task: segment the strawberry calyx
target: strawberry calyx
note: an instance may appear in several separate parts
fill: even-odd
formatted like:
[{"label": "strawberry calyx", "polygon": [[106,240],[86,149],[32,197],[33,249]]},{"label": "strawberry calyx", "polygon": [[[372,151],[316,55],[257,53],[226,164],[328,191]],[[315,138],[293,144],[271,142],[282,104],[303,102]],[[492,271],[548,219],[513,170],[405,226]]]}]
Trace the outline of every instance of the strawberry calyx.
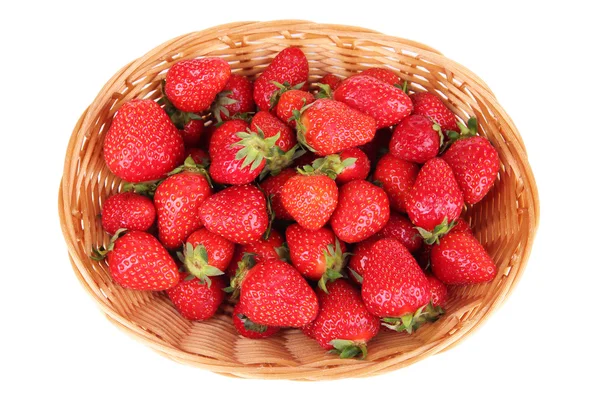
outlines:
[{"label": "strawberry calyx", "polygon": [[401,85],[400,83],[394,84],[394,88],[395,87],[401,90],[405,93],[408,94],[408,81],[404,80]]},{"label": "strawberry calyx", "polygon": [[387,317],[382,319],[382,325],[392,330],[399,332],[405,331],[409,334],[415,331],[424,324],[434,322],[442,315],[444,314],[444,310],[439,306],[434,306],[432,302],[431,302],[417,309],[414,313],[409,313],[399,317]]},{"label": "strawberry calyx", "polygon": [[208,254],[204,245],[200,244],[195,247],[189,242],[185,244],[183,252],[177,252],[177,256],[182,263],[189,274],[196,278],[198,278],[201,284],[207,284],[210,288],[211,284],[210,276],[215,276],[222,275],[223,271],[209,264]]},{"label": "strawberry calyx", "polygon": [[123,186],[123,192],[131,192],[152,198],[154,197],[155,192],[159,185],[164,179],[155,180],[141,183],[134,183],[126,182]]},{"label": "strawberry calyx", "polygon": [[451,229],[455,226],[456,222],[454,221],[448,223],[447,217],[445,217],[441,224],[437,225],[431,232],[423,228],[419,227],[415,227],[423,239],[426,244],[431,245],[436,243],[439,244],[439,239],[450,232]]},{"label": "strawberry calyx", "polygon": [[215,100],[211,106],[211,112],[218,123],[222,123],[223,121],[221,114],[225,115],[225,117],[230,118],[230,113],[226,106],[235,104],[239,102],[238,100],[229,97],[233,92],[230,90],[224,90],[218,94]]},{"label": "strawberry calyx", "polygon": [[305,175],[325,175],[335,180],[339,174],[343,172],[348,167],[354,165],[358,158],[347,158],[342,161],[340,155],[336,154],[329,155],[322,158],[318,158],[313,161],[311,165],[307,165],[297,169],[298,173]]},{"label": "strawberry calyx", "polygon": [[326,286],[327,283],[343,277],[342,271],[347,261],[347,259],[350,253],[343,253],[341,247],[340,241],[336,238],[335,241],[335,247],[333,244],[329,244],[325,250],[324,248],[324,254],[326,262],[326,268],[321,278],[319,279],[318,284],[319,288],[328,294],[329,293]]},{"label": "strawberry calyx", "polygon": [[110,240],[108,246],[104,247],[93,248],[90,256],[91,260],[100,261],[104,260],[107,254],[114,249],[114,245],[117,239],[124,235],[128,230],[124,228],[122,228],[117,230]]},{"label": "strawberry calyx", "polygon": [[466,126],[462,122],[458,122],[459,132],[454,131],[450,130],[446,132],[447,139],[443,147],[441,148],[440,153],[447,149],[450,145],[459,140],[462,139],[473,137],[478,135],[478,123],[476,117],[470,117],[467,122]]},{"label": "strawberry calyx", "polygon": [[190,112],[185,112],[180,110],[176,108],[168,98],[165,92],[165,87],[166,81],[164,78],[161,82],[161,88],[162,96],[159,100],[157,104],[164,105],[164,109],[167,114],[170,118],[174,125],[180,130],[184,129],[185,126],[192,120],[204,120],[204,117],[198,114]]},{"label": "strawberry calyx", "polygon": [[241,313],[238,313],[237,316],[242,322],[243,326],[244,326],[245,330],[254,332],[259,333],[264,333],[267,331],[268,327],[264,325],[259,324],[252,321],[245,315]]},{"label": "strawberry calyx", "polygon": [[315,98],[318,99],[325,98],[329,99],[333,98],[333,93],[331,88],[330,85],[321,83],[317,83],[315,84],[319,87],[319,91],[316,93]]},{"label": "strawberry calyx", "polygon": [[266,230],[262,237],[264,240],[268,240],[269,237],[272,229],[272,225],[274,220],[275,220],[275,213],[272,207],[272,199],[273,195],[269,195],[257,184],[256,186],[262,193],[265,196],[268,219],[268,225]]},{"label": "strawberry calyx", "polygon": [[284,152],[279,146],[275,146],[271,155],[267,160],[265,167],[259,177],[260,180],[264,179],[268,174],[274,176],[278,174],[283,170],[291,166],[298,158],[307,152],[298,145],[296,145],[286,152]]},{"label": "strawberry calyx", "polygon": [[244,253],[241,260],[237,263],[238,267],[234,276],[230,280],[230,285],[222,290],[225,292],[231,294],[231,298],[235,300],[239,297],[240,289],[242,283],[247,273],[256,263],[255,256],[257,255],[253,253]]},{"label": "strawberry calyx", "polygon": [[277,105],[282,94],[288,91],[295,90],[301,90],[306,82],[302,82],[298,84],[293,86],[288,82],[280,83],[276,81],[272,81],[270,82],[278,88],[271,96],[269,101],[270,105],[270,111]]},{"label": "strawberry calyx", "polygon": [[[208,172],[205,167],[201,164],[196,164],[192,156],[190,154],[185,160],[183,164],[177,167],[166,175],[171,176],[186,171],[197,173],[201,174],[207,181],[210,186],[213,187],[212,181]],[[162,179],[157,185],[161,183]],[[156,190],[156,188],[153,189]]]},{"label": "strawberry calyx", "polygon": [[288,262],[286,263],[291,263],[289,250],[288,246],[286,242],[285,241],[282,245],[282,246],[274,248],[274,249],[281,261]]},{"label": "strawberry calyx", "polygon": [[335,354],[339,355],[341,359],[353,358],[360,355],[360,359],[365,359],[367,355],[367,350],[366,343],[362,342],[356,342],[351,340],[339,339],[334,339],[329,342],[334,348],[329,351],[329,353]]},{"label": "strawberry calyx", "polygon": [[363,282],[363,277],[357,272],[354,269],[350,268],[349,269],[349,270],[352,275],[356,281],[360,284],[364,283]]},{"label": "strawberry calyx", "polygon": [[280,137],[280,133],[266,139],[264,133],[260,127],[257,127],[258,132],[253,132],[249,130],[245,132],[239,132],[235,134],[241,140],[231,145],[231,147],[241,147],[237,153],[235,159],[238,160],[243,160],[241,167],[242,169],[249,166],[254,170],[260,166],[263,160],[271,158],[275,156],[275,143]]}]

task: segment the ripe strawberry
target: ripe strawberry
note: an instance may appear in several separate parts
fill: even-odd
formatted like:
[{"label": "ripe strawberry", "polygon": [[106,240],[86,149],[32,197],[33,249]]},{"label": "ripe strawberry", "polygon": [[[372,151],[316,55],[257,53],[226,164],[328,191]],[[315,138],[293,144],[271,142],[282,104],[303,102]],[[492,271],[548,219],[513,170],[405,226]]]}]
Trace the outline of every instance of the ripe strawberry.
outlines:
[{"label": "ripe strawberry", "polygon": [[366,343],[379,333],[380,323],[379,318],[369,313],[362,301],[360,291],[344,280],[337,280],[328,284],[329,294],[322,291],[317,292],[320,310],[317,318],[309,324],[303,327],[302,331],[308,336],[314,339],[325,349],[332,350],[342,358],[350,358],[360,355],[363,360],[367,355]]},{"label": "ripe strawberry", "polygon": [[177,265],[166,250],[154,236],[142,231],[131,231],[122,236],[118,233],[114,235],[107,249],[95,250],[91,257],[96,260],[106,258],[112,278],[118,284],[126,288],[137,290],[161,291],[176,286],[179,280]]},{"label": "ripe strawberry", "polygon": [[287,211],[283,205],[281,198],[281,193],[284,185],[289,179],[297,175],[296,169],[289,168],[283,170],[278,174],[269,177],[260,183],[260,188],[271,198],[271,206],[276,219],[287,220],[292,220],[293,218]]},{"label": "ripe strawberry", "polygon": [[350,278],[355,282],[362,284],[364,271],[367,262],[368,256],[372,247],[378,240],[374,237],[373,237],[366,240],[359,242],[354,246],[354,250],[348,264],[349,274]]},{"label": "ripe strawberry", "polygon": [[254,111],[255,105],[253,97],[253,84],[248,78],[239,75],[231,74],[222,91],[218,94],[214,103],[212,104],[211,111],[217,122],[227,121],[237,114],[250,112]]},{"label": "ripe strawberry", "polygon": [[428,92],[421,92],[410,95],[410,98],[413,104],[413,114],[418,115],[426,116],[439,125],[444,133],[450,130],[454,131],[458,131],[458,126],[456,121],[456,117],[449,108],[447,108],[440,98],[433,94]]},{"label": "ripe strawberry", "polygon": [[296,134],[288,125],[270,113],[265,111],[259,111],[254,116],[250,125],[250,130],[256,133],[263,132],[265,139],[279,135],[279,139],[274,143],[284,152],[286,152],[293,148],[297,143]]},{"label": "ripe strawberry", "polygon": [[234,251],[233,257],[227,269],[227,274],[230,278],[236,275],[240,261],[243,261],[243,257],[248,254],[252,255],[255,262],[263,262],[273,260],[279,260],[284,252],[282,250],[284,245],[284,241],[280,233],[276,230],[272,229],[267,239],[262,238],[254,242],[243,245],[237,245]]},{"label": "ripe strawberry", "polygon": [[205,176],[206,172],[202,169],[191,165],[189,161],[182,172],[170,176],[161,183],[156,190],[154,197],[154,202],[158,217],[158,234],[160,242],[168,249],[174,249],[180,247],[188,236],[194,231],[201,227],[202,223],[198,214],[198,210],[205,199],[212,195],[212,190]]},{"label": "ripe strawberry", "polygon": [[131,100],[122,106],[115,116],[104,140],[103,149],[104,158],[108,167],[115,175],[124,180],[135,183],[159,179],[179,165],[184,159],[184,144],[180,134],[165,112],[158,104],[151,100]]},{"label": "ripe strawberry", "polygon": [[192,160],[198,165],[200,165],[206,168],[208,167],[210,163],[210,159],[208,154],[202,149],[198,148],[188,148],[186,151],[186,159],[191,156]]},{"label": "ripe strawberry", "polygon": [[438,307],[444,307],[447,301],[448,292],[446,286],[438,279],[432,275],[427,275],[427,280],[429,281],[431,293],[431,301],[433,306]]},{"label": "ripe strawberry", "polygon": [[244,314],[244,309],[240,303],[237,303],[233,309],[232,318],[234,327],[239,334],[247,338],[254,339],[259,339],[266,338],[278,332],[280,328],[276,327],[266,326],[254,323]]},{"label": "ripe strawberry", "polygon": [[385,83],[395,86],[400,86],[401,82],[400,78],[392,71],[388,69],[382,68],[369,68],[359,73],[358,75],[369,76],[374,78]]},{"label": "ripe strawberry", "polygon": [[179,131],[185,144],[186,148],[195,147],[199,145],[204,131],[204,121],[197,119],[192,119],[185,124],[184,128]]},{"label": "ripe strawberry", "polygon": [[344,168],[340,174],[339,173],[336,179],[336,183],[343,184],[353,180],[362,180],[366,179],[370,171],[370,161],[366,154],[358,148],[350,148],[341,152],[339,156],[341,161],[343,161],[350,158],[355,159],[354,163]]},{"label": "ripe strawberry", "polygon": [[396,213],[391,213],[389,220],[382,229],[381,231],[376,234],[376,238],[392,238],[396,239],[401,243],[412,253],[413,253],[420,249],[424,241],[418,231],[406,216]]},{"label": "ripe strawberry", "polygon": [[294,118],[295,111],[300,111],[303,107],[312,103],[315,101],[315,97],[311,93],[300,90],[289,90],[282,93],[275,108],[276,116],[282,121],[286,123],[292,128],[296,128],[296,121]]},{"label": "ripe strawberry", "polygon": [[468,232],[466,233],[472,234],[473,233],[469,225],[464,219],[460,218],[458,219],[457,219],[454,225],[451,230],[453,233],[458,232]]},{"label": "ripe strawberry", "polygon": [[156,212],[152,200],[145,196],[130,192],[124,192],[113,195],[106,199],[102,209],[102,225],[105,231],[113,236],[118,230],[123,228],[128,230],[137,231],[147,231],[154,223],[156,216]]},{"label": "ripe strawberry", "polygon": [[184,318],[194,321],[200,321],[209,319],[214,315],[225,298],[225,294],[222,289],[226,286],[223,280],[220,276],[208,278],[207,276],[208,283],[204,283],[200,280],[185,273],[180,273],[180,283],[166,291],[168,296],[175,306],[178,311]]},{"label": "ripe strawberry", "polygon": [[320,156],[330,155],[371,141],[375,135],[376,129],[376,120],[356,110],[341,102],[328,99],[318,99],[307,109],[301,114],[296,126],[299,141],[306,147]]},{"label": "ripe strawberry", "polygon": [[266,200],[263,194],[257,187],[250,185],[242,185],[227,188],[209,197],[202,205],[199,213],[201,221],[208,230],[234,243],[244,244],[256,241],[266,232],[269,225],[269,218]]},{"label": "ripe strawberry", "polygon": [[229,79],[231,74],[230,68],[227,62],[219,58],[209,57],[210,58],[183,60],[178,62],[171,66],[166,76],[166,81],[164,89],[166,96],[175,107],[181,111],[197,113],[207,110],[219,92],[221,92]]},{"label": "ripe strawberry", "polygon": [[286,240],[289,248],[289,252],[292,263],[304,277],[313,280],[319,280],[318,285],[322,290],[327,291],[326,285],[328,281],[332,281],[342,277],[341,271],[345,265],[345,261],[347,256],[345,244],[337,239],[332,231],[327,228],[322,228],[312,231],[304,228],[297,224],[292,224],[286,230]]},{"label": "ripe strawberry", "polygon": [[436,242],[440,236],[447,232],[454,221],[460,216],[464,203],[463,196],[450,167],[442,158],[433,158],[425,163],[419,172],[415,183],[406,200],[406,208],[410,219],[419,229],[428,244]]},{"label": "ripe strawberry", "polygon": [[320,78],[318,82],[319,83],[324,85],[328,85],[333,92],[341,83],[343,79],[335,75],[331,74],[326,74],[326,75]]},{"label": "ripe strawberry", "polygon": [[412,112],[412,104],[408,95],[400,89],[369,76],[358,74],[343,81],[333,94],[333,98],[346,104],[353,108],[370,116],[376,120],[378,128],[396,125]]},{"label": "ripe strawberry", "polygon": [[309,70],[308,61],[305,55],[300,49],[291,47],[285,49],[278,54],[267,68],[256,80],[254,84],[254,99],[260,110],[269,111],[271,107],[271,96],[280,89],[273,83],[273,81],[281,84],[288,83],[291,87],[303,83],[303,90],[308,90],[308,78]]},{"label": "ripe strawberry", "polygon": [[410,115],[400,122],[394,130],[392,138],[389,145],[390,153],[394,156],[407,161],[421,164],[436,156],[440,149],[440,142],[442,134],[440,127],[429,119],[424,116],[418,115]]},{"label": "ripe strawberry", "polygon": [[366,239],[380,231],[388,221],[390,215],[389,200],[383,189],[364,180],[355,180],[345,184],[340,188],[338,204],[331,218],[330,223],[332,228],[336,235],[343,241],[349,243],[355,243]]},{"label": "ripe strawberry", "polygon": [[434,275],[442,282],[446,284],[469,284],[482,283],[490,281],[496,276],[497,270],[495,264],[479,241],[471,234],[463,232],[450,233],[441,238],[439,244],[433,246],[431,253],[431,265]]},{"label": "ripe strawberry", "polygon": [[391,208],[400,212],[406,212],[406,202],[408,194],[415,182],[419,171],[419,165],[399,159],[390,154],[386,154],[378,161],[373,177],[374,181],[381,183],[382,187],[389,197]]},{"label": "ripe strawberry", "polygon": [[486,138],[478,136],[460,139],[451,145],[442,157],[448,164],[453,172],[457,182],[464,195],[464,199],[467,204],[474,204],[480,201],[491,189],[497,177],[500,167],[500,162],[498,153]]},{"label": "ripe strawberry", "polygon": [[178,258],[184,265],[187,271],[203,283],[210,283],[209,276],[213,276],[222,275],[227,268],[231,261],[234,253],[235,245],[222,237],[212,233],[204,228],[200,228],[192,233],[187,239],[184,248],[183,253],[178,253]]}]

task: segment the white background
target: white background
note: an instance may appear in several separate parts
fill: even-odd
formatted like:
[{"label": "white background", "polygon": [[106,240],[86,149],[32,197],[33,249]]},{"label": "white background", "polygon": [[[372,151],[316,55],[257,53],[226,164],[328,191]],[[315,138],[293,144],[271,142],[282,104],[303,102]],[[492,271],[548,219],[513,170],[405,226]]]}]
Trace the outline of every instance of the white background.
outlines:
[{"label": "white background", "polygon": [[[599,123],[598,12],[577,2],[482,2],[440,1],[387,2],[368,0],[368,6],[349,6],[350,2],[304,1],[195,1],[184,4],[173,1],[116,2],[104,1],[66,4],[53,1],[4,3],[1,13],[0,172],[2,176],[0,201],[1,251],[0,330],[1,360],[0,396],[167,396],[221,395],[302,396],[309,394],[470,397],[533,394],[599,396],[594,377],[598,375],[598,236],[598,169]],[[125,64],[174,36],[231,21],[284,19],[288,18],[361,26],[426,43],[473,70],[487,82],[521,131],[539,187],[542,220],[527,270],[508,302],[478,331],[456,348],[399,371],[373,378],[317,383],[231,379],[171,362],[118,331],[103,316],[78,283],[69,264],[57,213],[57,195],[66,145],[78,117],[113,73]]]}]

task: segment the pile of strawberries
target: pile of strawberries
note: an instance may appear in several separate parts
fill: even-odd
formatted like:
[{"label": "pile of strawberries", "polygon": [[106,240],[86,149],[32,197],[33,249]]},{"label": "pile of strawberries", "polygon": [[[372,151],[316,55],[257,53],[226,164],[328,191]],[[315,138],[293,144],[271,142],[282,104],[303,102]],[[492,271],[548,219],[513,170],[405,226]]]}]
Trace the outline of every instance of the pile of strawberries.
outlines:
[{"label": "pile of strawberries", "polygon": [[106,261],[114,281],[125,288],[165,292],[183,317],[197,322],[211,318],[224,301],[235,304],[231,321],[240,334],[248,338],[266,338],[282,328],[299,328],[323,347],[344,357],[366,356],[366,343],[378,334],[381,325],[398,332],[412,333],[420,326],[441,317],[448,297],[447,286],[490,282],[496,275],[496,266],[460,216],[466,205],[476,204],[488,193],[497,177],[500,165],[497,152],[486,138],[477,135],[477,121],[471,118],[465,127],[437,96],[428,92],[407,93],[407,87],[392,70],[372,68],[345,79],[330,74],[320,78],[317,91],[309,91],[309,63],[300,48],[288,48],[279,53],[255,81],[231,73],[228,63],[218,58],[183,60],[171,66],[162,85],[163,97],[158,102],[138,98],[121,105],[104,140],[103,153],[107,166],[115,175],[126,181],[125,190],[104,200],[101,225],[112,237],[108,247],[95,249],[92,258]]}]

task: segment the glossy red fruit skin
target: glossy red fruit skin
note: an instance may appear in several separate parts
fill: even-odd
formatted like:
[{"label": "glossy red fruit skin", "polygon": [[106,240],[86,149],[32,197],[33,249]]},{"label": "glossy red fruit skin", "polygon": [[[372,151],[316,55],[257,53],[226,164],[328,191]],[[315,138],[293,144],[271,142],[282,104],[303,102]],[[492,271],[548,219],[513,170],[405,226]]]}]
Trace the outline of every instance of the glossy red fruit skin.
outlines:
[{"label": "glossy red fruit skin", "polygon": [[[368,256],[372,247],[378,240],[377,238],[371,238],[366,240],[359,242],[354,246],[353,254],[350,258],[348,264],[348,268],[354,271],[358,276],[362,277],[367,261]],[[351,272],[347,273],[352,281],[359,283],[363,283],[361,281],[357,280],[356,276]]]},{"label": "glossy red fruit skin", "polygon": [[[286,239],[289,249],[291,261],[295,268],[305,277],[312,280],[319,280],[327,270],[325,253],[329,244],[335,247],[335,242],[336,238],[334,234],[330,229],[325,227],[313,231],[305,229],[298,224],[292,224],[286,230]],[[344,243],[340,242],[342,252],[346,253],[346,247]]]},{"label": "glossy red fruit skin", "polygon": [[367,309],[373,314],[380,317],[400,317],[409,313],[413,313],[421,307],[429,303],[431,298],[430,285],[425,275],[407,249],[395,239],[383,239],[374,244],[369,255],[363,276],[362,297]]},{"label": "glossy red fruit skin", "polygon": [[266,231],[269,223],[269,218],[267,213],[266,200],[262,192],[253,185],[242,185],[229,187],[209,197],[200,208],[200,218],[205,228],[214,233],[219,235],[232,242],[240,244],[245,244],[259,240]]},{"label": "glossy red fruit skin", "polygon": [[208,153],[202,149],[198,148],[187,148],[185,157],[187,160],[187,157],[191,156],[195,163],[199,165],[201,165],[205,167],[208,167],[210,163],[210,159]]},{"label": "glossy red fruit skin", "polygon": [[291,178],[297,175],[296,169],[291,168],[282,170],[278,175],[268,177],[259,184],[266,194],[271,196],[271,205],[277,219],[284,220],[291,220],[294,218],[285,209],[281,200],[281,192],[286,182]]},{"label": "glossy red fruit skin", "polygon": [[292,217],[297,222],[303,227],[310,230],[316,230],[321,228],[327,223],[334,211],[338,203],[338,188],[334,181],[329,177],[322,175],[298,175],[292,177],[286,182],[281,191],[281,201],[285,209]]},{"label": "glossy red fruit skin", "polygon": [[347,243],[355,243],[366,239],[372,236],[381,230],[388,221],[390,215],[389,200],[383,189],[371,183],[364,180],[356,180],[345,184],[340,188],[338,205],[330,220],[330,224],[334,232],[341,240]]},{"label": "glossy red fruit skin", "polygon": [[451,232],[468,232],[466,233],[472,234],[473,233],[469,225],[464,219],[460,218],[458,219],[457,219],[455,224],[451,230]]},{"label": "glossy red fruit skin", "polygon": [[463,195],[449,165],[445,161],[440,158],[433,158],[424,164],[419,173],[412,189],[409,193],[406,202],[406,210],[411,221],[417,226],[430,231],[445,220],[449,223],[459,218],[464,205]]},{"label": "glossy red fruit skin", "polygon": [[255,180],[259,176],[266,163],[265,159],[256,169],[252,170],[250,164],[242,169],[243,159],[237,161],[236,156],[241,147],[233,145],[240,141],[237,133],[246,131],[249,127],[247,123],[241,120],[231,120],[226,122],[217,128],[212,135],[209,147],[209,153],[211,161],[209,169],[209,173],[214,182],[221,184],[238,185],[245,185]]},{"label": "glossy red fruit skin", "polygon": [[318,99],[300,116],[300,122],[305,129],[303,134],[307,144],[312,147],[317,155],[324,156],[337,153],[343,150],[364,144],[372,140],[376,132],[376,121],[371,117],[360,112],[341,102],[328,99]]},{"label": "glossy red fruit skin", "polygon": [[331,90],[335,90],[339,85],[342,81],[343,79],[335,75],[331,74],[327,74],[320,78],[318,82],[322,84],[326,84],[330,86]]},{"label": "glossy red fruit skin", "polygon": [[452,233],[452,232],[440,239],[440,243],[432,246],[431,257],[431,267],[434,274],[440,281],[448,285],[460,285],[490,282],[496,276],[497,268],[483,246],[479,242],[472,234],[461,232]]},{"label": "glossy red fruit skin", "polygon": [[303,107],[312,103],[315,101],[315,97],[311,93],[300,90],[289,90],[282,94],[276,106],[275,111],[278,118],[292,128],[296,127],[296,121],[291,118],[294,116],[294,110],[300,111]]},{"label": "glossy red fruit skin", "polygon": [[238,316],[240,314],[245,315],[243,306],[238,302],[234,307],[232,315],[233,324],[236,330],[241,336],[252,339],[261,339],[269,337],[278,332],[281,328],[268,326],[266,331],[261,333],[259,332],[246,329],[243,322]]},{"label": "glossy red fruit skin", "polygon": [[379,128],[396,125],[406,117],[411,114],[413,105],[408,95],[400,89],[369,76],[359,74],[344,80],[334,92],[333,97],[336,101],[341,101],[375,119],[377,124],[376,127]]},{"label": "glossy red fruit skin", "polygon": [[226,121],[236,114],[250,112],[254,111],[255,107],[253,96],[253,84],[249,79],[244,76],[233,74],[231,74],[222,91],[231,91],[231,94],[228,94],[227,97],[237,101],[236,103],[224,105],[222,106],[229,111],[229,116],[225,115],[220,109],[221,120]]},{"label": "glossy red fruit skin", "polygon": [[226,270],[230,263],[234,254],[235,244],[227,240],[222,237],[211,232],[205,228],[200,228],[192,233],[186,240],[186,243],[190,243],[194,248],[199,245],[203,245],[208,253],[208,264],[222,271]]},{"label": "glossy red fruit skin", "polygon": [[221,92],[229,79],[231,74],[230,68],[227,62],[219,58],[209,57],[208,58],[185,60],[180,61],[171,66],[166,76],[165,93],[168,98],[176,108],[185,112],[191,112],[198,113],[207,110],[219,92]]},{"label": "glossy red fruit skin", "polygon": [[222,289],[226,286],[223,280],[220,276],[214,277],[210,277],[211,285],[201,283],[200,279],[194,278],[189,280],[185,280],[188,275],[187,273],[180,273],[180,283],[166,292],[168,296],[175,306],[178,311],[184,318],[194,321],[201,321],[206,320],[214,316],[225,297],[225,294]]},{"label": "glossy red fruit skin", "polygon": [[254,254],[255,262],[263,262],[281,259],[275,249],[283,246],[284,240],[280,233],[277,230],[271,229],[268,239],[262,238],[254,242],[243,245],[236,245],[233,257],[227,270],[227,274],[230,278],[236,275],[238,267],[238,262],[242,260],[243,255],[246,253],[250,253]]},{"label": "glossy red fruit skin", "polygon": [[346,168],[337,176],[336,181],[339,184],[343,184],[355,180],[362,180],[366,179],[370,171],[370,161],[366,154],[361,150],[357,148],[352,148],[344,150],[340,154],[341,161],[350,158],[355,158],[356,160],[354,164]]},{"label": "glossy red fruit skin", "polygon": [[447,301],[448,294],[447,287],[438,279],[432,275],[427,275],[427,280],[429,281],[431,292],[431,299],[433,306],[437,306],[444,307]]},{"label": "glossy red fruit skin", "polygon": [[147,231],[153,224],[156,218],[156,212],[152,200],[145,196],[130,192],[123,192],[108,197],[102,207],[102,225],[105,231],[111,235],[115,234],[117,230],[124,228],[131,231]]},{"label": "glossy red fruit skin", "polygon": [[433,128],[434,124],[430,119],[420,115],[410,115],[400,122],[395,128],[389,145],[390,153],[396,157],[410,162],[422,164],[433,157],[437,156],[440,146],[440,137],[438,132]]},{"label": "glossy red fruit skin", "polygon": [[158,221],[159,240],[168,249],[179,248],[190,234],[201,227],[202,223],[198,214],[198,210],[205,199],[212,195],[212,190],[205,177],[197,172],[185,171],[169,177],[160,184],[156,190],[154,197],[154,203],[157,211]]},{"label": "glossy red fruit skin", "polygon": [[414,185],[419,171],[419,165],[399,159],[390,154],[386,154],[378,161],[373,177],[374,181],[379,181],[382,185],[382,187],[389,197],[391,209],[401,212],[406,212],[406,202],[408,194]]},{"label": "glossy red fruit skin", "polygon": [[280,134],[280,138],[274,144],[278,146],[285,152],[289,151],[297,143],[296,134],[289,126],[270,113],[265,111],[259,111],[253,116],[250,126],[250,130],[257,133],[259,132],[259,128],[263,131],[265,138],[268,138]]},{"label": "glossy red fruit skin", "polygon": [[279,90],[271,81],[275,81],[282,84],[286,82],[293,86],[304,83],[303,90],[308,90],[308,84],[309,68],[307,59],[302,51],[298,48],[289,47],[281,51],[273,60],[267,68],[256,80],[254,86],[254,101],[261,111],[270,111],[270,100],[274,92]]},{"label": "glossy red fruit skin", "polygon": [[257,264],[249,270],[242,282],[241,286],[240,301],[246,310],[246,314],[250,320],[261,325],[281,327],[302,327],[315,319],[319,310],[318,301],[315,293],[298,271],[290,265],[282,261],[270,261]]},{"label": "glossy red fruit skin", "polygon": [[184,159],[184,143],[179,132],[163,109],[152,100],[140,100],[134,99],[123,105],[114,117],[103,144],[103,154],[107,165],[113,174],[126,181],[135,183],[159,179],[182,163]]},{"label": "glossy red fruit skin", "polygon": [[465,202],[468,204],[474,204],[480,201],[491,189],[497,177],[500,167],[500,162],[498,153],[486,138],[477,136],[461,139],[451,145],[442,157],[450,166],[464,195]]},{"label": "glossy red fruit skin", "polygon": [[201,141],[204,130],[204,121],[195,119],[192,119],[186,124],[182,130],[179,130],[185,145],[186,149],[191,147],[195,147],[199,145]]},{"label": "glossy red fruit skin", "polygon": [[392,212],[388,221],[381,231],[376,234],[376,238],[380,239],[385,238],[392,238],[396,239],[401,243],[412,253],[413,253],[422,248],[423,240],[418,231],[406,216]]},{"label": "glossy red fruit skin", "polygon": [[360,291],[345,280],[338,279],[327,284],[328,294],[322,291],[317,292],[320,309],[318,316],[314,321],[302,328],[303,333],[317,341],[324,349],[332,349],[331,341],[336,339],[349,340],[359,343],[366,343],[378,334],[380,327],[380,319],[369,312],[362,301]]},{"label": "glossy red fruit skin", "polygon": [[459,129],[456,121],[456,117],[450,109],[444,104],[440,98],[433,94],[428,92],[421,92],[410,95],[410,98],[413,104],[413,114],[425,116],[429,118],[434,122],[440,125],[444,133],[450,130],[459,132]]},{"label": "glossy red fruit skin", "polygon": [[112,278],[118,284],[123,287],[135,290],[159,291],[168,289],[176,285],[179,281],[179,275],[176,263],[165,249],[155,237],[145,232],[137,231],[130,231],[115,241],[113,250],[108,252],[107,261]]},{"label": "glossy red fruit skin", "polygon": [[369,76],[386,83],[392,85],[397,85],[401,84],[401,80],[395,73],[388,69],[382,68],[369,68],[359,73],[359,75],[365,76]]}]

